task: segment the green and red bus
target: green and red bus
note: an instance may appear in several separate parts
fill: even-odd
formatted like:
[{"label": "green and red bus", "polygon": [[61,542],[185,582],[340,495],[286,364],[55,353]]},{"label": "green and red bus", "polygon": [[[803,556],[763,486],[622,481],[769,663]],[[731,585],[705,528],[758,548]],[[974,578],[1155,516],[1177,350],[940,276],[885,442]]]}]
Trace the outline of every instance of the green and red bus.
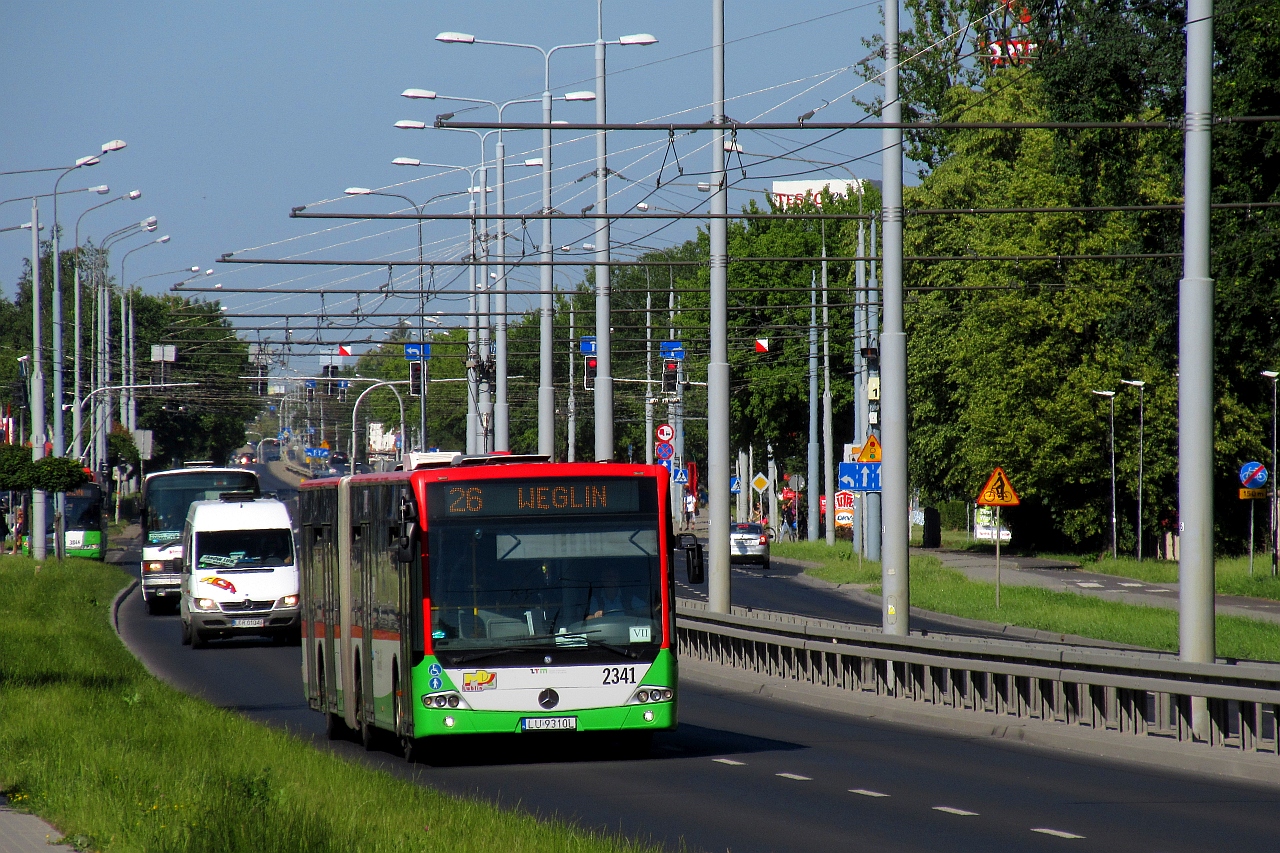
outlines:
[{"label": "green and red bus", "polygon": [[467,734],[609,731],[621,735],[632,752],[644,751],[652,734],[677,724],[677,668],[674,637],[673,539],[667,471],[663,467],[614,463],[549,463],[534,457],[443,455],[412,470],[314,480],[301,485],[299,500],[304,688],[310,707],[325,714],[330,737],[353,731],[371,748],[378,730],[396,735],[408,759],[426,754],[443,738]]}]

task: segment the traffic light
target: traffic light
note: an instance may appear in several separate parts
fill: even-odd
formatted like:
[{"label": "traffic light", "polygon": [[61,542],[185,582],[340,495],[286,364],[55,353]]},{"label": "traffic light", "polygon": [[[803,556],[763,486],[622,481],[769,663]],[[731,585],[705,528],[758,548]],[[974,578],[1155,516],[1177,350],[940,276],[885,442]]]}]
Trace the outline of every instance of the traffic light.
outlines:
[{"label": "traffic light", "polygon": [[423,397],[424,375],[426,371],[426,362],[421,360],[408,361],[409,371],[409,391],[411,396],[418,397]]},{"label": "traffic light", "polygon": [[587,390],[593,390],[595,386],[595,380],[597,375],[598,363],[597,357],[593,355],[584,356],[584,388]]},{"label": "traffic light", "polygon": [[257,380],[253,384],[254,390],[254,394],[258,396],[267,396],[267,383],[266,381],[267,369],[265,365],[258,365],[256,369]]},{"label": "traffic light", "polygon": [[661,385],[662,393],[674,395],[677,391],[680,364],[679,360],[671,359],[667,359],[663,361],[662,370]]},{"label": "traffic light", "polygon": [[322,374],[326,379],[324,390],[324,394],[331,397],[336,395],[337,388],[337,384],[331,380],[338,375],[338,367],[332,364],[322,365]]}]

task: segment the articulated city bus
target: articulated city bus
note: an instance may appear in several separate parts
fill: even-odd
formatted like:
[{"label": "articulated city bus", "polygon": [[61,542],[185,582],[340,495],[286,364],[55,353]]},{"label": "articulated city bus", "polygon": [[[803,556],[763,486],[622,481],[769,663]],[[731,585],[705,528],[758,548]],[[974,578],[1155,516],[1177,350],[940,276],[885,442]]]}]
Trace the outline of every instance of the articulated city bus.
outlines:
[{"label": "articulated city bus", "polygon": [[668,473],[663,467],[614,463],[556,464],[514,456],[467,457],[439,454],[447,460],[405,471],[306,481],[300,491],[303,672],[309,706],[324,713],[331,738],[349,729],[371,747],[376,728],[397,735],[408,759],[431,749],[432,738],[454,734],[612,731],[622,735],[630,750],[645,750],[653,732],[676,727],[676,667]]}]

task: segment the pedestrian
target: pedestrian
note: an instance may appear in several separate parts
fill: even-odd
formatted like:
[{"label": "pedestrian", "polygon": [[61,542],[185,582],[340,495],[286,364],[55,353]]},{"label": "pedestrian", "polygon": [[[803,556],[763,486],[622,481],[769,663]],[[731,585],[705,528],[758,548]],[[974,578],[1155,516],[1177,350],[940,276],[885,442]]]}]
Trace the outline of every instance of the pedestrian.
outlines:
[{"label": "pedestrian", "polygon": [[16,555],[20,552],[21,541],[25,526],[25,505],[19,504],[14,513],[14,522],[12,531],[13,541],[11,553]]},{"label": "pedestrian", "polygon": [[684,500],[685,502],[685,523],[684,530],[693,530],[693,521],[696,510],[696,497],[691,493],[686,493]]}]

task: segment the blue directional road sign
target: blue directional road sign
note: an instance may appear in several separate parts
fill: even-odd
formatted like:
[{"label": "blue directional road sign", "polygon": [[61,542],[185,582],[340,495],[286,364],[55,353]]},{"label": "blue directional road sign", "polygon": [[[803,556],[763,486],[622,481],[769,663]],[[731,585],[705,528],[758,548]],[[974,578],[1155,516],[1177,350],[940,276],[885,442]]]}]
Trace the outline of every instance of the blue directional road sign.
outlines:
[{"label": "blue directional road sign", "polygon": [[593,355],[597,354],[597,345],[595,336],[582,336],[580,344],[581,353],[584,355]]},{"label": "blue directional road sign", "polygon": [[730,490],[731,494],[741,494],[741,482],[739,477],[733,476],[730,481]]},{"label": "blue directional road sign", "polygon": [[405,360],[412,361],[422,360],[430,357],[430,342],[422,342],[418,343],[404,343],[404,356]]},{"label": "blue directional road sign", "polygon": [[684,360],[685,356],[685,352],[681,341],[662,341],[660,344],[660,357],[664,359]]},{"label": "blue directional road sign", "polygon": [[305,448],[305,455],[310,458],[317,458],[324,459],[329,457],[331,451],[327,448],[313,447]]},{"label": "blue directional road sign", "polygon": [[674,483],[683,485],[688,483],[688,470],[684,468],[679,468],[674,473]]},{"label": "blue directional road sign", "polygon": [[674,446],[669,442],[658,442],[655,446],[655,454],[659,459],[664,461],[671,460],[674,455]]},{"label": "blue directional road sign", "polygon": [[1261,488],[1268,482],[1268,471],[1262,463],[1255,461],[1245,462],[1239,472],[1239,478],[1242,485],[1246,488]]},{"label": "blue directional road sign", "polygon": [[674,467],[674,461],[670,459],[659,459],[658,463],[667,469],[670,475]]},{"label": "blue directional road sign", "polygon": [[854,462],[848,463],[842,462],[839,466],[838,488],[851,491],[872,492],[881,492],[880,480],[881,476],[881,462]]}]

